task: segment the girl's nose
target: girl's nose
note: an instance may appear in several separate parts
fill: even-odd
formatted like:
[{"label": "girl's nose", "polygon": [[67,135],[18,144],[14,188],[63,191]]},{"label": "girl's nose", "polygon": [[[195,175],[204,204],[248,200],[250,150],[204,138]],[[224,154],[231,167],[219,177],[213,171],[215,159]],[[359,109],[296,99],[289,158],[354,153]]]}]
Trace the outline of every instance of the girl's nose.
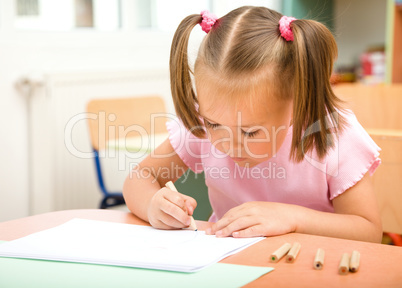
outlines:
[{"label": "girl's nose", "polygon": [[237,157],[241,157],[241,153],[243,145],[241,139],[239,139],[234,135],[236,137],[231,137],[226,140],[227,141],[222,141],[221,145],[224,150],[226,154]]}]

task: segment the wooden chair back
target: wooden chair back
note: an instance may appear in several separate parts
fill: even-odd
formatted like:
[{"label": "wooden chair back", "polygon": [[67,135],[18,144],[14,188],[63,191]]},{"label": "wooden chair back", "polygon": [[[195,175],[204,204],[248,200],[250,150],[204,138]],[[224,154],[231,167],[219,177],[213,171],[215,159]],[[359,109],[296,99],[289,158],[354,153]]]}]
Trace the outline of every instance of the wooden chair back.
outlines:
[{"label": "wooden chair back", "polygon": [[161,97],[154,95],[149,96],[122,98],[96,99],[90,101],[87,106],[88,120],[91,143],[95,150],[105,149],[108,141],[113,139],[139,136],[143,136],[143,133],[167,133],[165,124],[167,119],[165,104]]},{"label": "wooden chair back", "polygon": [[384,85],[343,84],[334,85],[334,91],[342,100],[346,101],[346,106],[353,111],[364,128],[371,129],[402,129],[402,119],[401,115],[402,103],[402,84]]},{"label": "wooden chair back", "polygon": [[358,120],[381,149],[380,156],[382,163],[373,176],[373,183],[381,214],[384,231],[402,234],[402,112],[402,84],[382,85],[377,85],[373,86],[358,84],[339,84],[334,87],[335,93],[342,99],[346,101],[346,106],[354,112]]}]

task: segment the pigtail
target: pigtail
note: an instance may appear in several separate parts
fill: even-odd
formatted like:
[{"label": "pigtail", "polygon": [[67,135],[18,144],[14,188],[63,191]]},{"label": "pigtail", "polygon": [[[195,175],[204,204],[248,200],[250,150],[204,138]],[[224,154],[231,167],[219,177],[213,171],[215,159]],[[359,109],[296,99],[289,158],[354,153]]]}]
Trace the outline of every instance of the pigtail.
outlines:
[{"label": "pigtail", "polygon": [[305,154],[315,148],[320,159],[326,155],[329,150],[335,145],[336,133],[341,131],[343,127],[343,118],[339,114],[341,101],[333,92],[329,81],[333,67],[333,62],[337,55],[337,48],[335,40],[329,30],[322,24],[318,22],[310,20],[294,20],[291,25],[294,36],[294,56],[295,62],[294,81],[293,114],[293,127],[292,148],[291,157],[294,161],[299,162],[303,160]]},{"label": "pigtail", "polygon": [[180,23],[176,31],[172,42],[170,56],[170,76],[171,90],[176,113],[183,123],[185,127],[198,137],[204,136],[204,129],[194,129],[203,126],[199,118],[196,106],[198,102],[192,85],[191,74],[192,72],[189,66],[188,59],[188,43],[191,31],[198,24],[202,21],[202,17],[198,13],[187,17]]}]

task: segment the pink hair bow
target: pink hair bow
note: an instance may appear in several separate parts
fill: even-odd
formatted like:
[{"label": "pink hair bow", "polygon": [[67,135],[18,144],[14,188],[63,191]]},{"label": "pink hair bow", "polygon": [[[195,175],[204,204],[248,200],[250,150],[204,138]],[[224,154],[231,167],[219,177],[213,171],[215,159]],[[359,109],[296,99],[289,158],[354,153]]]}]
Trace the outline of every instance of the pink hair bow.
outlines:
[{"label": "pink hair bow", "polygon": [[282,37],[287,41],[292,41],[294,40],[294,36],[292,31],[290,27],[291,22],[292,22],[297,19],[293,17],[282,16],[280,20],[279,21],[279,29]]},{"label": "pink hair bow", "polygon": [[213,14],[206,10],[201,12],[202,20],[200,24],[202,28],[203,31],[207,33],[211,30],[212,27],[215,23],[218,18]]}]

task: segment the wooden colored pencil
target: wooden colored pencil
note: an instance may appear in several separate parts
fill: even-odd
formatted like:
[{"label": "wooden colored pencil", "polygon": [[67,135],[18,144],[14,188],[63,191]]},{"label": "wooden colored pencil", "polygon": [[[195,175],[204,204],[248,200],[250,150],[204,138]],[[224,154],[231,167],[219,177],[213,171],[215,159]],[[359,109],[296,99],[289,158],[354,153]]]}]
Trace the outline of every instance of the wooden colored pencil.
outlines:
[{"label": "wooden colored pencil", "polygon": [[344,253],[342,256],[339,266],[339,270],[338,268],[339,274],[344,275],[348,274],[349,270],[349,267],[350,257],[348,253]]},{"label": "wooden colored pencil", "polygon": [[351,255],[349,267],[351,272],[357,272],[359,268],[360,262],[360,253],[358,251],[354,250]]},{"label": "wooden colored pencil", "polygon": [[323,249],[319,248],[318,247],[314,261],[314,268],[317,270],[321,270],[323,267],[324,263],[325,251]]},{"label": "wooden colored pencil", "polygon": [[301,246],[301,244],[297,242],[294,242],[290,250],[287,255],[286,260],[286,262],[291,263],[293,263],[297,256],[300,250]]},{"label": "wooden colored pencil", "polygon": [[271,254],[271,261],[273,262],[277,262],[285,255],[286,255],[291,248],[293,246],[289,243],[286,243],[283,245]]}]

